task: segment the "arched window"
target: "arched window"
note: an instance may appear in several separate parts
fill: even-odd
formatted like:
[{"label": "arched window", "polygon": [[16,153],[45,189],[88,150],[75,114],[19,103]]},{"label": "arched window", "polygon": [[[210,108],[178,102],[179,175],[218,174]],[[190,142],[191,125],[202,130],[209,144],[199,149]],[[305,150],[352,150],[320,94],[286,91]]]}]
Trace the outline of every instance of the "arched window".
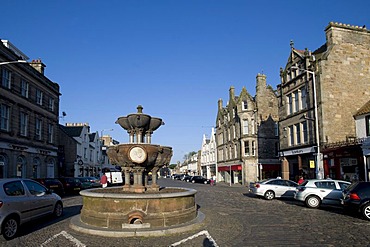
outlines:
[{"label": "arched window", "polygon": [[26,160],[23,156],[19,156],[17,159],[16,172],[16,176],[22,178],[26,178]]},{"label": "arched window", "polygon": [[5,168],[7,167],[8,161],[7,157],[4,155],[0,155],[0,178],[4,178],[6,177],[5,175],[6,173]]},{"label": "arched window", "polygon": [[49,158],[49,160],[48,158],[46,162],[47,172],[47,178],[54,178],[55,176],[55,160],[53,158]]},{"label": "arched window", "polygon": [[40,178],[40,170],[41,162],[39,158],[37,157],[33,159],[32,170],[32,178]]}]

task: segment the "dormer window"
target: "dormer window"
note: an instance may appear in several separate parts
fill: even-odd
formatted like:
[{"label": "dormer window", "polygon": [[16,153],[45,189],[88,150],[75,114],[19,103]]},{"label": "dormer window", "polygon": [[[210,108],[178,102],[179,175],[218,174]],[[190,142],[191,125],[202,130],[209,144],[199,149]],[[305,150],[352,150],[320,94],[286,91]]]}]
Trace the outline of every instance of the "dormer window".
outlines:
[{"label": "dormer window", "polygon": [[244,110],[248,110],[248,102],[247,101],[243,101],[242,104],[242,109]]}]

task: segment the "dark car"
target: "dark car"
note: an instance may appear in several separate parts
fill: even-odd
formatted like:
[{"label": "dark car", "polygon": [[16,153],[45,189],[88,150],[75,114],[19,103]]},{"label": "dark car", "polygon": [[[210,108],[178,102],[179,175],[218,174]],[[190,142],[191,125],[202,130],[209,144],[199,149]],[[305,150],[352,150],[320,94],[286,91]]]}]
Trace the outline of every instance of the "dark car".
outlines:
[{"label": "dark car", "polygon": [[350,212],[361,213],[364,218],[368,220],[370,220],[370,182],[358,182],[351,184],[343,193],[343,197],[342,201],[341,201],[345,211]]},{"label": "dark car", "polygon": [[205,178],[202,176],[193,176],[190,180],[191,183],[197,183],[210,184],[210,179]]},{"label": "dark car", "polygon": [[58,179],[54,178],[36,178],[32,180],[34,180],[40,183],[46,187],[51,190],[55,193],[62,197],[65,193],[63,185]]},{"label": "dark car", "polygon": [[99,178],[93,177],[78,177],[81,183],[81,189],[87,189],[101,187],[100,180]]},{"label": "dark car", "polygon": [[78,178],[70,177],[60,177],[62,178],[58,178],[63,185],[65,193],[68,194],[76,194],[80,191],[82,186],[80,181]]}]

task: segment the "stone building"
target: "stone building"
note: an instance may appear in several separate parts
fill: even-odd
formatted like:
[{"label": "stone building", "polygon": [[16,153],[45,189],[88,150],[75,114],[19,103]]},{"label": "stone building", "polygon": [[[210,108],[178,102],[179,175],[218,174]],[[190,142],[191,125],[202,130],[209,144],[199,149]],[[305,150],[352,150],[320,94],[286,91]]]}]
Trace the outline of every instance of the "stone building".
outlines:
[{"label": "stone building", "polygon": [[[31,178],[52,177],[58,177],[58,155],[57,128],[59,120],[59,100],[60,94],[59,85],[47,78],[44,74],[45,65],[40,59],[27,63],[28,57],[7,40],[1,40],[0,45],[0,76],[1,80],[0,95],[0,178],[15,177]],[[20,62],[14,62],[19,60],[24,60]]]},{"label": "stone building", "polygon": [[210,179],[213,175],[216,176],[217,172],[217,147],[214,128],[212,128],[211,134],[209,138],[205,137],[207,136],[203,134],[202,145],[200,152],[201,158],[199,159],[200,161],[200,175],[201,175],[206,178]]},{"label": "stone building", "polygon": [[314,51],[295,49],[291,42],[291,51],[285,68],[281,70],[281,83],[278,87],[279,99],[279,109],[280,155],[282,162],[283,178],[295,179],[300,173],[309,178],[329,176],[333,178],[351,179],[356,178],[364,179],[364,174],[362,152],[360,147],[361,141],[356,138],[356,130],[354,115],[370,99],[370,33],[365,27],[361,27],[335,23],[331,23],[325,28],[326,38],[326,43]]},{"label": "stone building", "polygon": [[278,158],[278,134],[277,130],[278,112],[278,103],[276,93],[271,86],[266,86],[266,76],[262,74],[258,74],[256,78],[256,96],[252,97],[244,87],[239,96],[236,96],[234,87],[230,87],[228,104],[224,107],[221,98],[218,102],[218,111],[216,121],[217,164],[218,180],[223,181],[230,184],[235,183],[247,184],[263,178],[274,177],[280,175],[280,164]]},{"label": "stone building", "polygon": [[64,126],[59,124],[59,151],[59,158],[61,161],[61,168],[62,166],[61,176],[72,177],[97,176],[101,173],[103,163],[102,148],[102,143],[99,137],[98,132],[90,133],[90,127],[88,123],[68,123]]}]

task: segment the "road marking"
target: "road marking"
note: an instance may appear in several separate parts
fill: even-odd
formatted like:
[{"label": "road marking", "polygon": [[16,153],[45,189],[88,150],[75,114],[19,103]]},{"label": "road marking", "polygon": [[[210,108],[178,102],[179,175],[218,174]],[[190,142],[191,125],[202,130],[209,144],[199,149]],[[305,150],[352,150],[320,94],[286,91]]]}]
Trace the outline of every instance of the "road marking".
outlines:
[{"label": "road marking", "polygon": [[67,239],[74,243],[75,246],[80,247],[86,247],[86,245],[82,243],[77,239],[75,238],[71,235],[64,231],[60,232],[61,233],[56,234],[47,240],[43,243],[42,242],[41,247],[43,247],[50,243],[59,236],[61,235],[65,237]]},{"label": "road marking", "polygon": [[177,246],[184,243],[189,240],[193,239],[202,235],[205,235],[210,242],[212,243],[213,247],[218,247],[218,246],[207,230],[204,230],[200,232],[189,237],[179,241],[175,243],[170,245],[170,247]]}]

